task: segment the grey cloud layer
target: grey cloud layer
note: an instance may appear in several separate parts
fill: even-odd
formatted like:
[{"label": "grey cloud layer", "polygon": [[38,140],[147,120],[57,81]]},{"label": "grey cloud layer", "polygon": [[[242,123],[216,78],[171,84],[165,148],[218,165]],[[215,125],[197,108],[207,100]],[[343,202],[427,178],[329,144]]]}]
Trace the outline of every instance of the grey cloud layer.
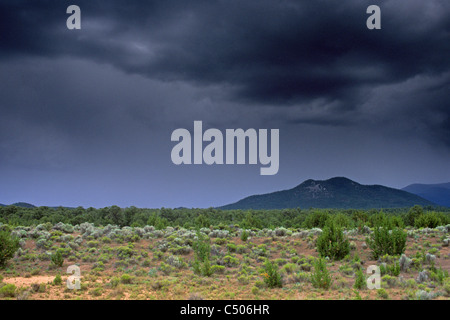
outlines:
[{"label": "grey cloud layer", "polygon": [[[366,91],[377,86],[402,82],[417,75],[436,76],[449,70],[450,34],[450,2],[442,0],[422,1],[375,1],[382,7],[382,30],[372,31],[365,28],[366,9],[373,1],[279,1],[77,1],[82,10],[82,31],[69,32],[65,27],[67,1],[7,1],[0,5],[0,19],[2,34],[0,48],[3,59],[31,55],[51,57],[60,56],[73,56],[111,64],[127,72],[138,73],[150,78],[169,81],[180,80],[200,85],[225,84],[234,89],[230,98],[246,104],[292,105],[307,111],[306,105],[316,104],[319,98],[324,111],[319,118],[309,114],[293,121],[302,122],[312,121],[321,124],[341,122],[339,114],[348,111],[357,111],[364,100]],[[444,117],[439,126],[445,134],[449,130],[450,102],[444,101],[438,106],[428,106],[433,113],[437,108]]]},{"label": "grey cloud layer", "polygon": [[83,29],[79,33],[65,30],[65,16],[66,1],[12,1],[1,4],[2,41],[0,45],[2,55],[72,55],[110,63],[129,72],[141,73],[151,77],[166,79],[179,79],[202,83],[229,83],[236,86],[240,97],[256,102],[293,103],[317,97],[347,97],[355,87],[398,81],[420,73],[438,73],[448,69],[450,62],[448,58],[450,24],[448,20],[450,5],[448,1],[408,1],[406,5],[400,1],[378,1],[383,11],[383,30],[369,31],[365,27],[367,1],[347,1],[342,4],[331,1],[168,1],[77,1],[82,9]]},{"label": "grey cloud layer", "polygon": [[[433,170],[439,171],[450,148],[450,99],[448,93],[450,78],[450,2],[446,0],[385,0],[381,1],[357,0],[336,1],[332,0],[266,0],[140,1],[110,0],[106,1],[3,0],[0,4],[0,111],[3,123],[0,127],[0,169],[6,170],[4,164],[20,169],[20,164],[41,168],[46,166],[52,170],[81,167],[80,172],[94,163],[113,172],[125,171],[123,164],[132,159],[141,163],[134,166],[144,172],[147,168],[170,175],[174,168],[160,168],[169,165],[170,131],[178,127],[189,127],[195,119],[213,127],[251,127],[265,121],[264,127],[284,129],[281,137],[287,159],[293,159],[291,166],[282,164],[281,174],[285,179],[298,170],[298,159],[306,148],[311,166],[329,154],[350,154],[341,165],[346,166],[360,148],[354,137],[372,137],[362,141],[378,141],[376,152],[367,152],[367,162],[381,163],[376,156],[384,153],[403,159],[399,147],[404,143],[409,155],[415,153],[415,140],[428,143],[428,159],[410,164],[415,170],[430,159],[437,159]],[[82,30],[70,31],[66,29],[66,7],[75,3],[82,9]],[[380,5],[382,12],[382,29],[370,31],[366,27],[366,7],[372,4]],[[333,163],[322,162],[322,167],[308,172],[338,174],[340,164],[333,156]],[[378,172],[398,172],[398,160],[380,167]],[[360,159],[361,172],[370,172]],[[285,187],[286,181],[279,177],[280,187]],[[375,148],[367,142],[366,149]],[[442,154],[436,146],[445,148]]]}]

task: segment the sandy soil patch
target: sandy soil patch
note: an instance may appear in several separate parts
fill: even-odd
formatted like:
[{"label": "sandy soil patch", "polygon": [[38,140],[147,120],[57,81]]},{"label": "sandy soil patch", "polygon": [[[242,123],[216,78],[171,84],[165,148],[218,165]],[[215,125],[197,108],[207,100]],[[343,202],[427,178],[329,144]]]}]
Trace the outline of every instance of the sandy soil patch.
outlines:
[{"label": "sandy soil patch", "polygon": [[23,277],[5,278],[4,277],[3,282],[16,285],[16,287],[28,287],[32,285],[30,284],[37,283],[44,283],[46,284],[53,281],[54,277],[55,276],[34,276],[29,278]]}]

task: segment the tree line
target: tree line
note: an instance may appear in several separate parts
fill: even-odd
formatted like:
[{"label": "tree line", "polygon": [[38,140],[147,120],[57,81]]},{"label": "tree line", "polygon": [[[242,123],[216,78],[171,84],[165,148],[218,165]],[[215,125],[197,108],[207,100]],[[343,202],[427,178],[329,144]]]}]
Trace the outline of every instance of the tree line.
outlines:
[{"label": "tree line", "polygon": [[349,209],[298,209],[300,208],[277,210],[222,210],[213,208],[199,209],[178,208],[174,209],[167,208],[151,209],[132,207],[122,208],[115,206],[100,208],[69,208],[61,207],[55,208],[45,207],[25,208],[13,206],[0,207],[0,222],[14,226],[30,226],[48,222],[54,224],[61,222],[74,225],[86,222],[92,223],[97,226],[103,226],[110,224],[121,226],[142,227],[149,224],[159,230],[169,226],[174,227],[194,228],[211,226],[225,228],[232,226],[251,229],[274,228],[278,227],[293,228],[323,228],[328,220],[332,219],[339,225],[346,228],[360,227],[364,225],[373,226],[384,216],[389,216],[395,224],[401,227],[409,226],[418,227],[433,227],[450,224],[450,209],[415,206],[411,208],[359,210]]}]

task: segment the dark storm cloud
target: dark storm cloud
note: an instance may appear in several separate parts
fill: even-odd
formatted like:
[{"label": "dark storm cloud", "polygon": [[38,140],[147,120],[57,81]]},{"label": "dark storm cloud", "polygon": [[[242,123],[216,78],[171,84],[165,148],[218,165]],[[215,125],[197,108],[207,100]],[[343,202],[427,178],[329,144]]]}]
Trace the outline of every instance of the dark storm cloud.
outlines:
[{"label": "dark storm cloud", "polygon": [[[365,28],[367,1],[347,1],[338,4],[334,1],[170,1],[76,1],[82,9],[83,31],[68,32],[65,28],[65,9],[70,2],[62,1],[12,1],[1,4],[2,54],[70,55],[83,56],[110,63],[129,71],[143,73],[151,77],[204,82],[224,82],[236,85],[242,96],[259,101],[272,100],[279,103],[326,95],[335,96],[359,84],[384,83],[401,79],[423,72],[438,72],[449,67],[448,54],[450,47],[447,40],[450,29],[448,18],[450,4],[446,1],[408,1],[408,6],[402,6],[400,1],[378,1],[383,10],[383,30],[371,31]],[[363,71],[370,66],[378,68],[375,72]]]},{"label": "dark storm cloud", "polygon": [[[300,111],[288,120],[295,123],[313,123],[321,125],[345,125],[359,120],[366,97],[380,86],[396,85],[416,76],[438,77],[449,70],[450,33],[450,3],[444,0],[422,1],[284,1],[121,1],[75,1],[82,9],[82,31],[70,31],[65,28],[66,8],[73,2],[63,1],[3,1],[0,7],[0,55],[3,60],[28,56],[55,57],[65,56],[89,59],[96,62],[107,63],[126,72],[140,74],[153,79],[169,81],[179,80],[202,86],[223,85],[230,89],[230,99],[246,105],[292,106]],[[428,90],[414,100],[401,98],[409,104],[395,109],[404,112],[421,109],[426,111],[409,113],[412,122],[419,122],[437,132],[432,136],[449,144],[449,103],[447,97],[430,95],[433,102],[423,107],[424,97],[431,98]],[[365,27],[367,16],[366,9],[369,4],[379,4],[382,11],[382,30],[369,30]],[[436,113],[444,117],[439,121],[431,121]]]},{"label": "dark storm cloud", "polygon": [[389,134],[401,135],[404,139],[406,135],[421,139],[426,138],[428,142],[435,146],[443,144],[450,146],[450,127],[449,123],[450,115],[450,101],[449,96],[450,72],[448,71],[439,75],[419,75],[395,84],[381,85],[375,88],[368,94],[367,99],[360,107],[362,116],[365,124],[383,128],[383,131],[390,127]]},{"label": "dark storm cloud", "polygon": [[[414,182],[441,182],[449,179],[448,160],[450,149],[449,60],[450,2],[446,0],[348,0],[344,1],[326,0],[183,0],[171,1],[1,0],[0,7],[0,183],[1,204],[26,200],[35,204],[150,206],[211,206],[228,203],[254,193],[263,193],[293,186],[308,178],[326,179],[336,175],[349,177],[363,183],[401,187]],[[274,177],[260,177],[255,166],[175,166],[170,160],[170,134],[176,127],[192,130],[193,120],[203,120],[204,128],[280,128],[280,172]],[[82,13],[82,30],[66,30],[66,8],[73,4],[80,5]],[[382,12],[382,30],[368,30],[366,8],[372,4],[380,5]]]}]

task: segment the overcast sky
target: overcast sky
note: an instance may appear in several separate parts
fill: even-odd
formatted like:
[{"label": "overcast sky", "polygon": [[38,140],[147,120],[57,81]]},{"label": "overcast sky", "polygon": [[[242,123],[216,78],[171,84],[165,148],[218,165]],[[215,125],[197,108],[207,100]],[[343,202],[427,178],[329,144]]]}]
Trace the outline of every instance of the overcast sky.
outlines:
[{"label": "overcast sky", "polygon": [[[412,183],[437,183],[450,181],[450,2],[446,0],[397,0],[375,1],[353,0],[288,0],[118,1],[40,1],[1,0],[0,6],[0,203],[9,204],[20,201],[41,205],[103,207],[112,205],[146,207],[207,207],[228,204],[249,195],[291,188],[308,179],[325,179],[343,175],[362,184],[379,184],[400,188]],[[277,175],[260,176],[260,165],[174,165],[171,160],[171,133],[179,127],[193,131],[193,120],[202,120],[204,128],[280,129],[280,167]],[[68,30],[66,9],[71,3],[81,7],[81,30]],[[366,9],[372,3],[381,7],[381,30],[368,30]]]}]

